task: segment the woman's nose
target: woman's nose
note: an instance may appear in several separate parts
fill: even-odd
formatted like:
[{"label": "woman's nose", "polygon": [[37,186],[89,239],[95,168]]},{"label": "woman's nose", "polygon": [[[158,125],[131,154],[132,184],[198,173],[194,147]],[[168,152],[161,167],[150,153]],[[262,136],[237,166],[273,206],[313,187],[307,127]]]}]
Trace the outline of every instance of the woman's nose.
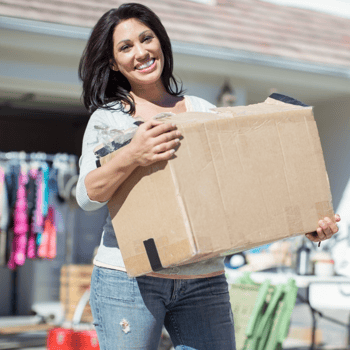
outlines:
[{"label": "woman's nose", "polygon": [[140,44],[136,46],[136,58],[140,59],[144,59],[145,58],[148,56],[148,51],[144,48],[142,44]]}]

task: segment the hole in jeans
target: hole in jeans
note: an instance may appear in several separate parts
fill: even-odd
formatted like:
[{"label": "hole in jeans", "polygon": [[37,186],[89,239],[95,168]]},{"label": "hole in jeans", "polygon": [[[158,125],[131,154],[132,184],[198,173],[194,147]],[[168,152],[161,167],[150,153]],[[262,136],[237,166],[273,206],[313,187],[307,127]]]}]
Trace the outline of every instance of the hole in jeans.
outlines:
[{"label": "hole in jeans", "polygon": [[124,333],[126,334],[130,332],[130,326],[129,322],[125,319],[123,319],[120,323],[121,326]]}]

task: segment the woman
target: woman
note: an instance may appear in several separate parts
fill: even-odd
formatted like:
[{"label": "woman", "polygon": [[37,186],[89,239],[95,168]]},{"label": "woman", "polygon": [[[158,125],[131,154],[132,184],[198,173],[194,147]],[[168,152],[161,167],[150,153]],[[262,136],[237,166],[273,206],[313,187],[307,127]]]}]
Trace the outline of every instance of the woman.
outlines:
[{"label": "woman", "polygon": [[[124,4],[117,9],[113,9],[104,14],[94,28],[80,63],[80,76],[83,82],[84,105],[91,111],[95,110],[90,119],[84,135],[82,155],[80,161],[80,174],[77,190],[78,203],[84,210],[96,210],[105,205],[124,180],[139,166],[146,166],[158,161],[171,159],[179,144],[181,135],[176,126],[153,119],[156,114],[163,112],[181,113],[187,111],[209,112],[213,105],[202,99],[192,96],[184,96],[172,74],[173,64],[170,40],[158,17],[148,8],[140,4]],[[157,350],[163,324],[169,333],[175,349],[235,350],[234,329],[227,284],[224,274],[223,258],[217,258],[172,269],[165,269],[149,275],[136,278],[128,278],[109,215],[103,230],[101,243],[94,261],[95,266],[92,277],[90,302],[101,349],[140,349]],[[125,129],[135,125],[135,118],[140,116],[144,120],[129,144],[121,148],[117,156],[101,167],[97,168],[93,151],[98,144],[96,126],[103,124],[112,128]],[[313,242],[329,238],[338,228],[329,218],[324,219],[325,226],[320,226],[315,237],[310,237]]]}]

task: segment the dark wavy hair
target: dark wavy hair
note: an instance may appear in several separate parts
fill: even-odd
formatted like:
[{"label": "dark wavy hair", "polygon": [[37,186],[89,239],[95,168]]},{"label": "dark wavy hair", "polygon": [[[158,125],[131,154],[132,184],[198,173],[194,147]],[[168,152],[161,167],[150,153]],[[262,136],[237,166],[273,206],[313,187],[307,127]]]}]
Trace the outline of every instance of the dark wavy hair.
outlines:
[{"label": "dark wavy hair", "polygon": [[[110,60],[114,61],[113,48],[113,35],[115,27],[123,21],[132,18],[136,19],[151,29],[159,39],[164,57],[164,66],[161,78],[166,91],[171,95],[178,96],[183,93],[182,84],[179,86],[173,75],[173,58],[170,40],[165,29],[157,15],[147,7],[141,4],[135,3],[126,3],[115,9],[111,9],[102,16],[96,24],[93,29],[80,61],[79,68],[79,77],[83,83],[83,90],[82,97],[86,108],[91,112],[98,108],[117,109],[126,112],[126,107],[129,107],[127,111],[132,116],[135,112],[135,103],[130,93],[131,87],[127,79],[118,71],[111,70]],[[125,108],[121,102],[124,102]]]}]

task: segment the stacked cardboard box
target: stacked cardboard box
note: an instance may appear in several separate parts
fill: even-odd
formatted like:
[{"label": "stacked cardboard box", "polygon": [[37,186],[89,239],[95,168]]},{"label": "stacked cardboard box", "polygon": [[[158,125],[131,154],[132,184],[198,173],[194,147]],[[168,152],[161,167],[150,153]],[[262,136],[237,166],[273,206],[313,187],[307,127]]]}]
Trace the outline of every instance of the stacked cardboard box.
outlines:
[{"label": "stacked cardboard box", "polygon": [[[67,321],[71,321],[73,317],[76,308],[79,301],[87,289],[88,290],[90,287],[90,283],[93,265],[66,265],[61,268],[60,287],[60,301],[64,307],[65,313],[65,318]],[[92,322],[91,308],[88,304],[84,310],[81,320],[82,323],[88,322],[88,323]]]}]

